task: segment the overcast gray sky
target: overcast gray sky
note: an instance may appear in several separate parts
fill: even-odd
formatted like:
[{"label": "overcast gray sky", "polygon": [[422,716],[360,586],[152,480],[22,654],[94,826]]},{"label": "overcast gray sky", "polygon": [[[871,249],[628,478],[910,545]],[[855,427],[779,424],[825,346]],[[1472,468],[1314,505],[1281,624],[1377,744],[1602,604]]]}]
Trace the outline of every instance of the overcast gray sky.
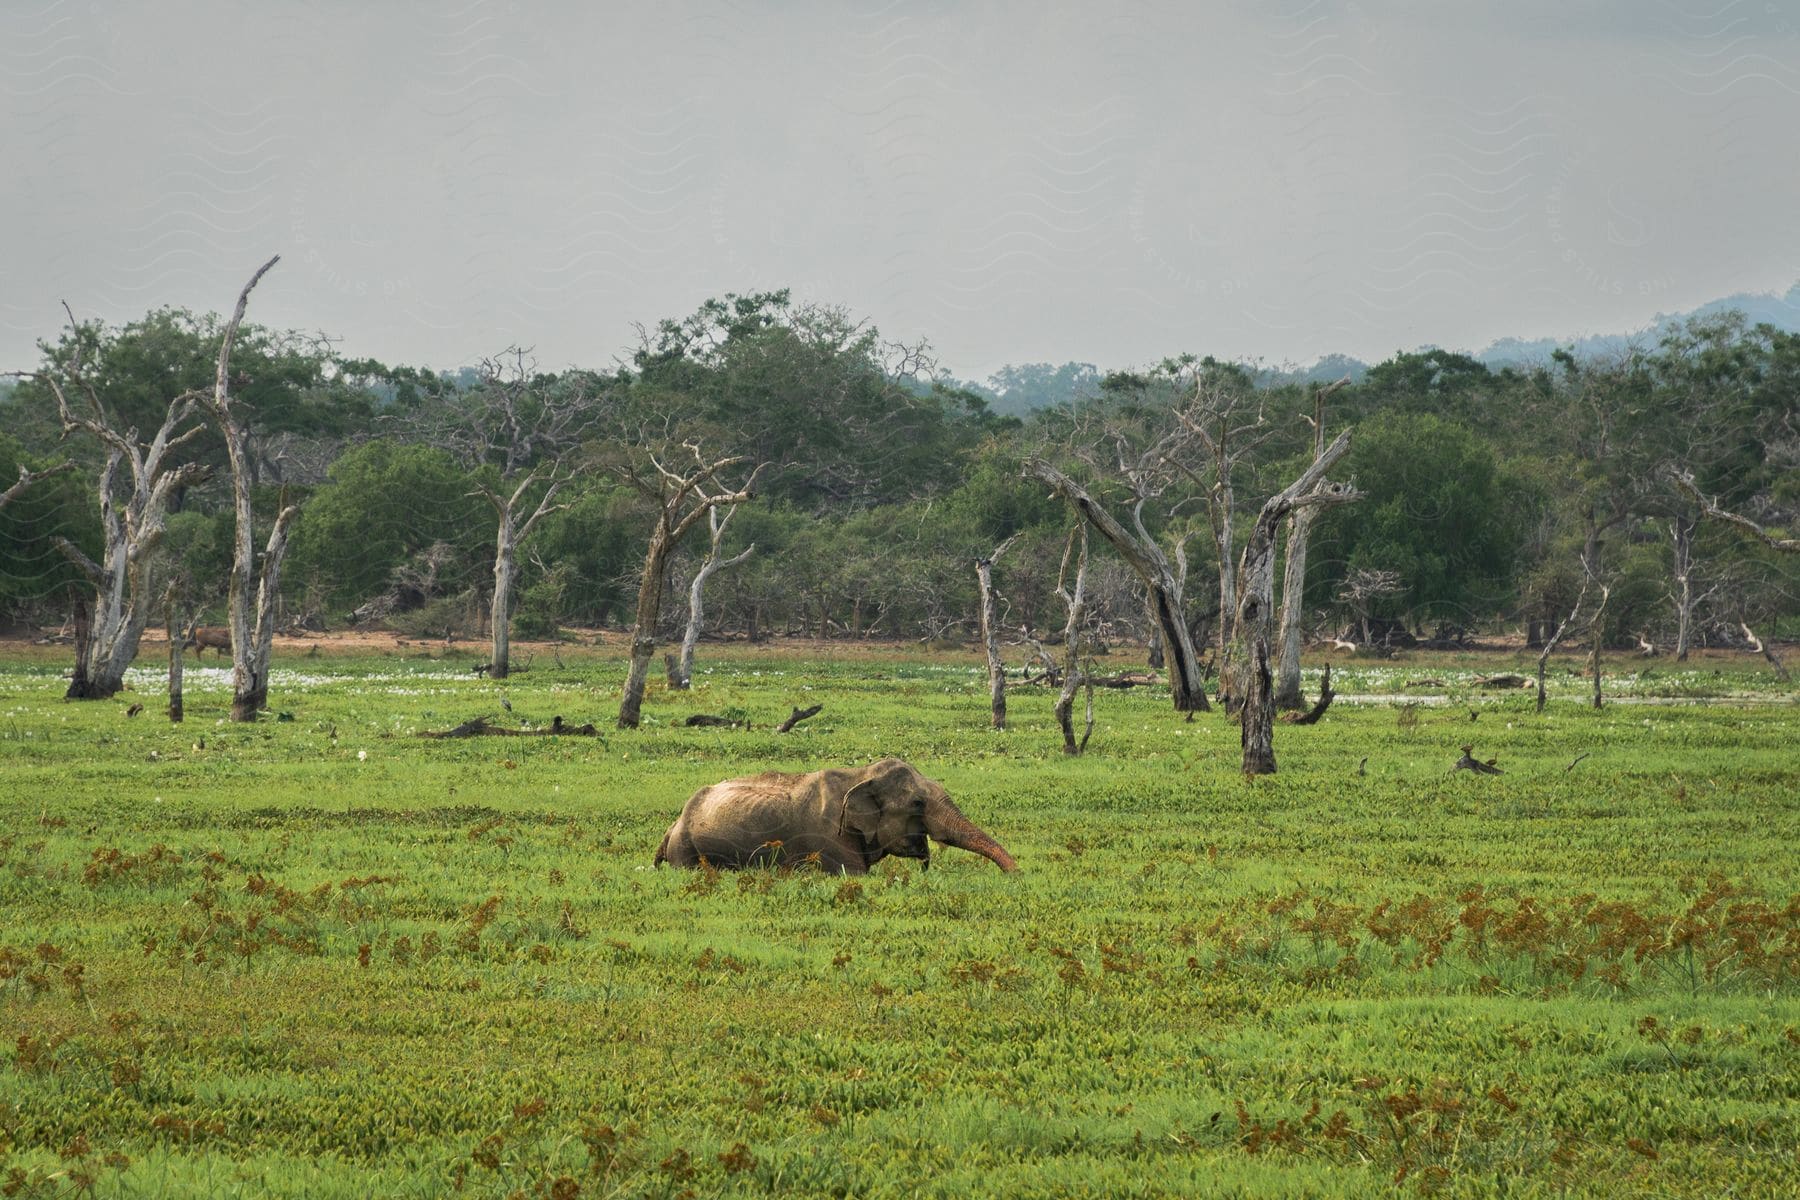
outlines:
[{"label": "overcast gray sky", "polygon": [[0,129],[8,159],[0,188],[0,367],[30,367],[69,303],[78,315],[122,322],[163,304],[222,311],[258,262],[285,256],[253,298],[253,321],[338,334],[347,352],[449,368],[522,343],[547,367],[606,364],[634,342],[633,323],[686,314],[709,295],[784,287],[872,318],[889,337],[928,337],[948,370],[975,379],[1008,362],[1083,360],[1119,367],[1186,350],[1297,363],[1337,350],[1373,360],[1426,343],[1477,349],[1497,337],[1619,332],[1734,291],[1786,291],[1800,276],[1800,3],[1795,0],[1314,0],[1093,3],[807,3],[713,0],[685,3],[107,3],[7,0],[0,7]]}]

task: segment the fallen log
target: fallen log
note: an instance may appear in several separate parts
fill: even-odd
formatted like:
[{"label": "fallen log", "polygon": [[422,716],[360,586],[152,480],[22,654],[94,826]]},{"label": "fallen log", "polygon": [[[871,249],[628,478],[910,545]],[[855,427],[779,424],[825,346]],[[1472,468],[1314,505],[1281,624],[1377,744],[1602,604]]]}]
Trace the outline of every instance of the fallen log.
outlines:
[{"label": "fallen log", "polygon": [[742,721],[720,716],[705,714],[690,715],[683,723],[686,727],[741,727],[747,730],[750,723],[746,720]]},{"label": "fallen log", "polygon": [[776,728],[776,733],[785,733],[790,731],[801,722],[818,714],[822,709],[822,704],[818,704],[805,709],[795,708],[788,718],[779,724]]},{"label": "fallen log", "polygon": [[590,722],[578,726],[565,723],[561,716],[556,716],[549,727],[536,729],[519,729],[490,725],[486,717],[478,717],[463,723],[449,730],[423,732],[418,736],[437,739],[483,736],[573,736],[596,737],[601,736],[600,731]]}]

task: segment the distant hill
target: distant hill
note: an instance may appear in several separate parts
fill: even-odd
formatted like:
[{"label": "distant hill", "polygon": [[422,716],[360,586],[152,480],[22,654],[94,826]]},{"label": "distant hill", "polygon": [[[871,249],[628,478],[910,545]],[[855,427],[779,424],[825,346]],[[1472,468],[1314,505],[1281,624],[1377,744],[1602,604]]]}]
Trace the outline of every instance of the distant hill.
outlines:
[{"label": "distant hill", "polygon": [[[1493,369],[1534,367],[1549,361],[1554,350],[1569,347],[1579,358],[1616,352],[1633,344],[1654,345],[1666,329],[1681,322],[1735,309],[1744,313],[1752,325],[1766,323],[1788,332],[1800,332],[1800,286],[1799,282],[1784,295],[1768,293],[1742,293],[1709,302],[1687,312],[1659,315],[1640,330],[1624,333],[1527,340],[1515,338],[1500,339],[1471,356]],[[1021,416],[1053,404],[1073,401],[1092,394],[1104,373],[1093,364],[1070,362],[1058,366],[1040,362],[1001,368],[984,383],[952,381],[986,398],[997,413]],[[1308,366],[1283,370],[1265,369],[1256,376],[1263,386],[1334,381],[1348,375],[1353,383],[1361,382],[1372,365],[1345,354],[1327,354]]]}]

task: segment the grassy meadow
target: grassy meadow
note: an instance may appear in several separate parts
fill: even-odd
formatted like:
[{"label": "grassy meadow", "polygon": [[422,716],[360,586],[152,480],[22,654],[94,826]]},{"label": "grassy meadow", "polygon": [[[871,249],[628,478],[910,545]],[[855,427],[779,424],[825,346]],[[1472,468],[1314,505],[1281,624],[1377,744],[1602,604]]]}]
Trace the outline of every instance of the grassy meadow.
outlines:
[{"label": "grassy meadow", "polygon": [[[0,1193],[10,1196],[859,1196],[1795,1196],[1800,1179],[1800,709],[1757,660],[1720,658],[1615,677],[1604,711],[1583,705],[1587,683],[1559,661],[1546,715],[1525,691],[1479,691],[1477,675],[1530,668],[1524,656],[1422,657],[1333,672],[1342,699],[1317,726],[1276,728],[1277,776],[1241,779],[1236,728],[1219,712],[1182,721],[1159,688],[1099,692],[1088,754],[1065,759],[1045,689],[1014,688],[1010,731],[989,730],[984,676],[975,653],[704,647],[693,692],[650,691],[641,730],[612,729],[625,663],[617,645],[537,654],[527,672],[499,684],[470,673],[480,655],[435,649],[278,654],[270,721],[230,725],[228,671],[189,666],[186,722],[170,725],[153,659],[115,702],[64,704],[67,649],[12,646],[0,664]],[[1017,856],[1015,877],[959,850],[882,864],[867,877],[653,870],[655,845],[691,790],[730,775],[863,763],[889,753],[909,758]],[[601,737],[424,739],[473,717],[543,726],[559,715]],[[1504,775],[1451,771],[1465,741]],[[750,720],[750,730],[681,726],[697,711]],[[793,706],[825,708],[786,736],[772,730]]]}]

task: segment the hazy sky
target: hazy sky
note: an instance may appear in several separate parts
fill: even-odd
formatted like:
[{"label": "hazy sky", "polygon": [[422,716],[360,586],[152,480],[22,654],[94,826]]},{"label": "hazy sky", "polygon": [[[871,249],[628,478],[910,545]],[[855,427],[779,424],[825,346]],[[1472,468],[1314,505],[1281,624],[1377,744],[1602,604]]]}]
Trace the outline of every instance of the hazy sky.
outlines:
[{"label": "hazy sky", "polygon": [[633,323],[686,314],[709,295],[784,287],[872,318],[889,337],[928,337],[948,370],[978,379],[1005,362],[1084,360],[1117,367],[1187,350],[1286,363],[1340,350],[1373,360],[1424,343],[1475,349],[1498,337],[1615,332],[1735,291],[1786,291],[1800,276],[1800,3],[1790,0],[1316,0],[1096,3],[510,3],[109,3],[1,2],[0,367],[30,367],[69,302],[78,315],[124,322],[162,304],[223,311],[257,263],[285,256],[253,298],[252,320],[337,334],[348,352],[449,368],[522,343],[546,366],[605,365],[634,342]]}]

